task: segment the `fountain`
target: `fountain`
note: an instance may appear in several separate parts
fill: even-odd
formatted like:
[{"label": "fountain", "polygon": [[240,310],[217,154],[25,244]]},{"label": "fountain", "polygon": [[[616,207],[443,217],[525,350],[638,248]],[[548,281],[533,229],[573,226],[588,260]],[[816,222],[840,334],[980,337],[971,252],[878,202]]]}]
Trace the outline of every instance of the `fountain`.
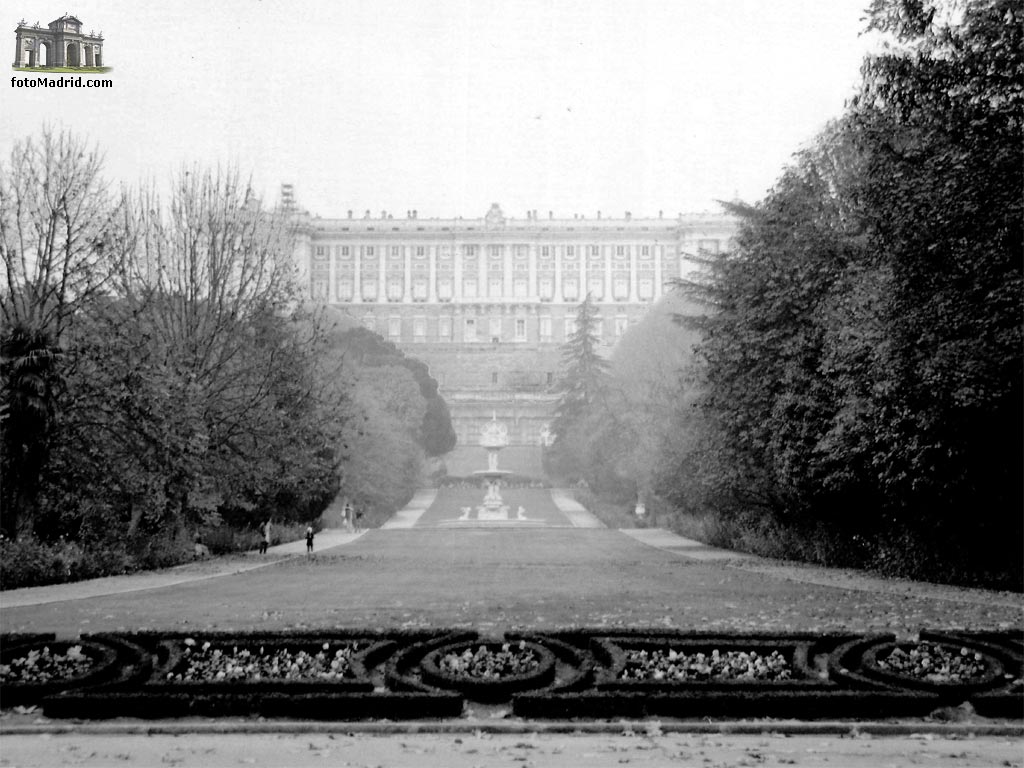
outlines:
[{"label": "fountain", "polygon": [[482,505],[477,508],[477,519],[493,521],[509,519],[509,507],[505,505],[500,493],[501,477],[512,473],[498,468],[498,454],[501,449],[507,446],[509,441],[507,426],[496,421],[496,413],[492,413],[492,420],[481,427],[480,445],[486,449],[488,466],[487,470],[479,470],[472,473],[484,480],[486,491]]}]

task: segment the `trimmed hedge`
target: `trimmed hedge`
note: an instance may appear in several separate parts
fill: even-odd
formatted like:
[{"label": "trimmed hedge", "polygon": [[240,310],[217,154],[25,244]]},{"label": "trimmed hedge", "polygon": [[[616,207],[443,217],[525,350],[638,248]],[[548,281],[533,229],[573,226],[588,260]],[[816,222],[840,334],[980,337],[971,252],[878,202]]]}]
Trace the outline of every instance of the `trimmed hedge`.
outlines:
[{"label": "trimmed hedge", "polygon": [[[496,703],[510,700],[515,716],[538,718],[847,718],[924,717],[939,708],[970,701],[981,716],[1024,719],[1024,644],[1016,633],[921,632],[921,641],[981,654],[988,674],[978,679],[930,682],[879,668],[877,658],[901,645],[893,635],[782,633],[698,633],[669,630],[580,629],[548,633],[510,634],[503,640],[481,639],[476,632],[439,630],[387,631],[320,630],[280,633],[174,632],[86,635],[77,644],[98,663],[86,673],[66,680],[4,685],[0,693],[3,706],[42,704],[45,716],[93,719],[122,717],[149,718],[253,716],[331,720],[450,718],[461,716],[465,699]],[[181,666],[186,638],[220,647],[287,649],[317,654],[325,643],[334,646],[358,643],[344,678],[173,681],[166,678]],[[621,679],[627,651],[634,649],[685,653],[740,650],[782,654],[792,677],[779,680],[729,679]],[[437,665],[443,654],[522,641],[539,657],[540,668],[496,680],[451,674]],[[5,660],[46,644],[59,653],[73,644],[43,635],[4,635],[0,658]]]},{"label": "trimmed hedge", "polygon": [[495,703],[509,700],[513,694],[521,691],[550,686],[555,678],[555,656],[540,644],[526,642],[526,647],[539,658],[539,666],[536,670],[494,679],[483,679],[453,674],[439,668],[439,659],[449,653],[460,653],[483,645],[489,650],[500,649],[503,644],[498,641],[478,642],[464,641],[436,648],[424,655],[420,662],[421,676],[426,683],[440,689],[455,691],[472,700],[480,702]]}]

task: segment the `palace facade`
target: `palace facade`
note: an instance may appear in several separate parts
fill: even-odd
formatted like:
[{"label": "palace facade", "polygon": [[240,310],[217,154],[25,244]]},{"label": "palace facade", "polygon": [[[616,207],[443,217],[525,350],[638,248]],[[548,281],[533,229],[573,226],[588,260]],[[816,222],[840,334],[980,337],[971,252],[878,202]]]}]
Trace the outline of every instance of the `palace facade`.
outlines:
[{"label": "palace facade", "polygon": [[[547,441],[560,375],[560,347],[575,329],[575,309],[588,292],[600,309],[600,337],[608,349],[682,276],[693,270],[686,256],[723,250],[736,229],[735,219],[719,213],[650,218],[593,216],[564,218],[528,211],[524,217],[507,216],[496,203],[481,218],[421,219],[414,210],[399,218],[385,211],[330,219],[298,214],[297,260],[312,297],[337,308],[428,364],[450,408],[460,447],[447,458],[449,474],[464,475],[486,466],[484,451],[478,447],[480,428],[495,415],[508,427],[510,447],[502,451],[502,468],[539,476],[541,447]],[[284,188],[284,203],[291,204],[290,188]]]}]

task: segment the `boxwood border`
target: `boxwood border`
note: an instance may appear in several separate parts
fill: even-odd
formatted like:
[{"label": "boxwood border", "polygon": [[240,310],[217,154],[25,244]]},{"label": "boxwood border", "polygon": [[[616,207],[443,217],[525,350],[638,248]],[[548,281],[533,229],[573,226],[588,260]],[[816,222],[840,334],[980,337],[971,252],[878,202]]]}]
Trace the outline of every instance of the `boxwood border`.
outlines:
[{"label": "boxwood border", "polygon": [[424,654],[419,663],[420,672],[424,681],[435,688],[457,692],[474,701],[486,703],[496,703],[510,700],[514,694],[522,691],[548,687],[554,682],[556,660],[552,652],[539,643],[523,641],[539,658],[539,667],[531,672],[507,676],[496,679],[483,679],[454,675],[441,669],[434,660],[442,654],[455,653],[481,646],[500,649],[506,641],[490,639],[471,641],[463,641],[438,647]]}]

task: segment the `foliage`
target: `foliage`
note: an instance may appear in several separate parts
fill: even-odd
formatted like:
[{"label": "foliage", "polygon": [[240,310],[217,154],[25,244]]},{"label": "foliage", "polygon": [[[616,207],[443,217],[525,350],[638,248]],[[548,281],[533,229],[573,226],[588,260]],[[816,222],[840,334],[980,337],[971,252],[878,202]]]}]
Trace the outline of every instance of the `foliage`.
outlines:
[{"label": "foliage", "polygon": [[[294,283],[293,238],[287,211],[265,209],[236,171],[183,168],[165,200],[146,187],[111,198],[102,180],[100,155],[68,134],[45,130],[41,138],[20,142],[0,172],[0,255],[4,269],[0,295],[0,422],[3,445],[2,527],[7,538],[2,553],[5,585],[59,581],[181,561],[197,531],[215,551],[231,551],[248,543],[257,522],[271,517],[282,524],[315,521],[340,490],[365,511],[393,512],[415,489],[424,453],[446,453],[456,440],[446,406],[425,366],[369,333],[338,347],[323,307],[304,306]],[[19,534],[27,538],[21,548],[11,542]]]},{"label": "foliage", "polygon": [[[918,577],[972,579],[1019,585],[1021,520],[1022,284],[1021,265],[1022,119],[1024,68],[1019,11],[1012,3],[986,0],[958,6],[878,0],[871,9],[871,27],[894,35],[897,46],[865,61],[863,87],[847,113],[801,154],[758,206],[729,206],[742,220],[734,251],[706,264],[711,279],[691,283],[715,309],[699,326],[705,337],[700,352],[706,367],[705,416],[721,449],[705,474],[712,482],[716,509],[751,524],[758,511],[770,531],[810,541],[822,527],[833,544],[817,556],[829,560],[845,549],[877,567]],[[901,553],[884,543],[901,540]]]},{"label": "foliage", "polygon": [[[570,399],[568,435],[591,490],[616,501],[628,495],[632,485],[643,498],[664,499],[721,545],[835,565],[861,565],[889,574],[1021,588],[1021,564],[1024,371],[1024,280],[1021,262],[1024,185],[1024,29],[1018,5],[1005,0],[944,3],[921,0],[875,0],[868,28],[891,37],[888,47],[865,61],[861,88],[846,111],[794,157],[764,201],[724,205],[741,223],[730,252],[691,256],[697,271],[678,286],[690,304],[672,311],[682,326],[674,335],[659,326],[659,307],[614,351],[611,381],[597,406]],[[698,332],[697,367],[686,355]]]},{"label": "foliage", "polygon": [[576,310],[574,330],[562,347],[563,372],[558,388],[561,393],[550,428],[555,438],[545,457],[548,472],[571,481],[583,476],[587,463],[584,457],[588,423],[605,403],[608,363],[598,351],[599,338],[597,334],[598,310],[589,293]]}]

